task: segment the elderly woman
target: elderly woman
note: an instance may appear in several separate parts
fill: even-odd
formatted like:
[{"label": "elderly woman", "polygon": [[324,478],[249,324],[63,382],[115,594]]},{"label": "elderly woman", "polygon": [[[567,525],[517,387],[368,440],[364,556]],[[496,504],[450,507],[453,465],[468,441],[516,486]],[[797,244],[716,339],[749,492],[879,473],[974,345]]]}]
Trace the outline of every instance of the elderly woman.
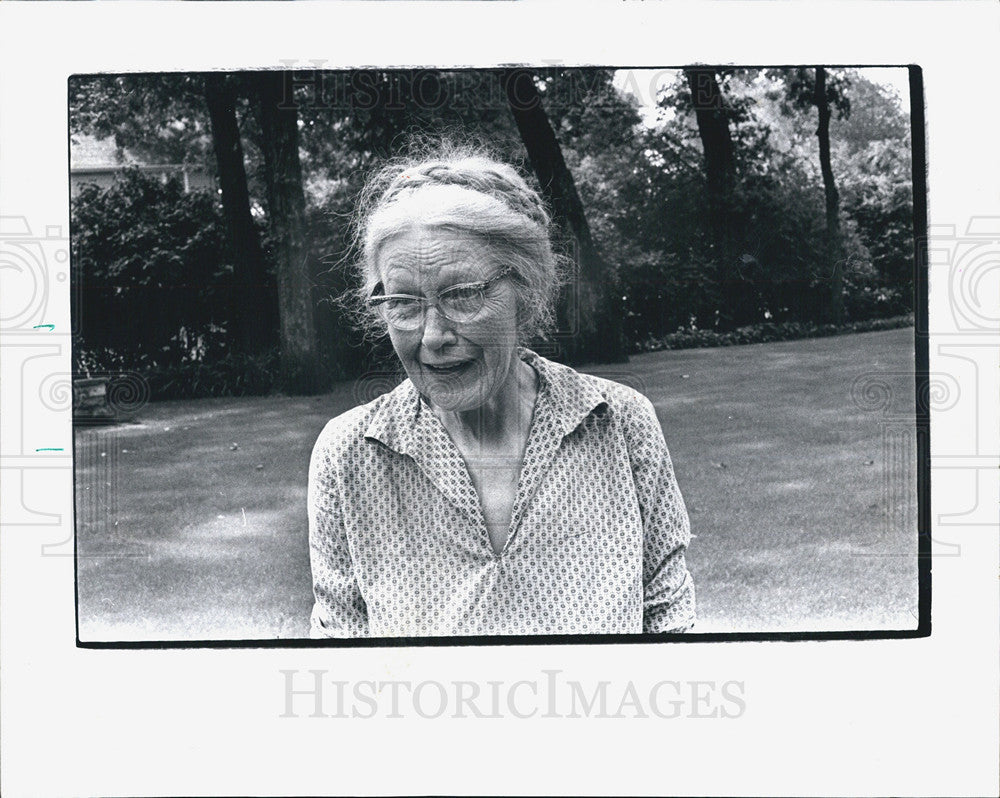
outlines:
[{"label": "elderly woman", "polygon": [[627,386],[579,373],[519,346],[551,321],[558,269],[549,234],[549,218],[539,197],[511,167],[474,153],[390,168],[370,187],[361,230],[363,301],[387,333],[408,378],[398,388],[329,421],[314,447],[309,478],[309,531],[315,602],[311,620],[313,637],[647,633],[684,631],[694,623],[693,585],[684,560],[690,526],[652,403]]}]

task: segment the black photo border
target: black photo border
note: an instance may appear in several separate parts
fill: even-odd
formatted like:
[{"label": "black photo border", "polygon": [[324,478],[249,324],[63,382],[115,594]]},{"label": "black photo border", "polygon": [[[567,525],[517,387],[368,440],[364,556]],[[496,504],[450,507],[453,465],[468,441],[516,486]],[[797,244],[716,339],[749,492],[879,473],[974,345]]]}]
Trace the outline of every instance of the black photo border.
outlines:
[{"label": "black photo border", "polygon": [[[918,595],[918,623],[916,629],[761,632],[697,632],[654,634],[504,635],[319,639],[303,638],[110,641],[81,641],[80,634],[79,601],[78,507],[77,459],[75,435],[73,448],[74,566],[74,611],[76,648],[106,650],[191,649],[280,649],[583,645],[741,642],[858,641],[925,638],[931,636],[931,488],[929,382],[929,337],[927,176],[925,110],[922,67],[916,64],[871,63],[861,64],[818,64],[830,68],[908,68],[911,136],[914,262],[914,335],[917,523]],[[657,69],[683,69],[691,66],[612,66],[589,63],[566,68]],[[753,68],[809,66],[815,65],[786,64],[698,64],[716,68]],[[492,71],[501,67],[448,67],[448,71]],[[89,74],[71,74],[67,81],[67,112],[71,82]],[[546,65],[520,64],[504,66],[543,69]],[[101,74],[168,74],[140,70],[134,72]],[[67,113],[66,147],[68,156],[70,144],[69,122]],[[260,70],[236,69],[225,72],[248,72]],[[348,71],[348,68],[332,68],[328,71]],[[176,70],[187,74],[203,70]],[[393,66],[384,69],[409,68]]]}]

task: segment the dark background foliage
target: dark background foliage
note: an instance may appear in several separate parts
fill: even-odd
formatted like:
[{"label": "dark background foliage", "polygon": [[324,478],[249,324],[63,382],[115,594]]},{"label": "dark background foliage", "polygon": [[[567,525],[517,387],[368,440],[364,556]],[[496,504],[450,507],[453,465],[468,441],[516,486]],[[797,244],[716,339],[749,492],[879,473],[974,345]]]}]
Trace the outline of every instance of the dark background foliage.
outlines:
[{"label": "dark background foliage", "polygon": [[[644,123],[638,102],[616,87],[614,71],[550,69],[537,71],[533,81],[577,192],[602,263],[601,300],[619,311],[626,351],[749,342],[832,332],[829,248],[810,69],[717,70],[721,115],[731,140],[732,160],[728,192],[713,206],[690,86],[682,73],[658,95],[658,121]],[[268,145],[252,75],[228,76],[245,166],[252,228],[263,253],[265,278],[253,284],[253,302],[237,302],[239,269],[219,191],[185,191],[181,183],[126,169],[109,189],[86,185],[74,198],[72,209],[73,274],[78,283],[80,331],[75,348],[77,374],[131,369],[148,377],[155,398],[267,392],[282,389],[281,361],[288,347],[276,314],[256,311],[278,307],[278,279],[287,266]],[[418,139],[446,136],[483,141],[533,177],[530,160],[495,71],[302,73],[285,83],[295,119],[305,213],[302,229],[318,362],[327,382],[386,367],[389,350],[366,341],[336,301],[352,283],[352,215],[363,180],[372,168]],[[845,330],[912,313],[913,247],[909,119],[898,98],[854,70],[827,70],[832,170],[839,192],[838,282]],[[114,138],[117,146],[142,163],[185,164],[214,174],[217,167],[201,75],[93,76],[75,79],[70,91],[72,134]],[[237,322],[260,325],[260,345],[247,349],[232,335]],[[723,238],[712,219],[725,219]]]}]

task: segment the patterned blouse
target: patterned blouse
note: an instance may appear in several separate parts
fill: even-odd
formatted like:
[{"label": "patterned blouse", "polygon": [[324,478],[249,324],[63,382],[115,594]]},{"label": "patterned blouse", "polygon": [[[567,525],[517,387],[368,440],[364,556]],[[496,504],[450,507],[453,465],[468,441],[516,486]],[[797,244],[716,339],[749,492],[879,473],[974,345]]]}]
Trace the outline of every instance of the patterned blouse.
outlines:
[{"label": "patterned blouse", "polygon": [[684,560],[690,525],[660,426],[650,401],[627,386],[577,372],[522,348],[518,354],[539,374],[538,393],[506,542],[501,554],[495,554],[478,497],[462,456],[444,428],[408,379],[392,391],[330,420],[318,438],[311,458],[308,497],[310,548],[315,599],[310,628],[313,637],[570,634],[679,632],[694,625],[694,586]]}]

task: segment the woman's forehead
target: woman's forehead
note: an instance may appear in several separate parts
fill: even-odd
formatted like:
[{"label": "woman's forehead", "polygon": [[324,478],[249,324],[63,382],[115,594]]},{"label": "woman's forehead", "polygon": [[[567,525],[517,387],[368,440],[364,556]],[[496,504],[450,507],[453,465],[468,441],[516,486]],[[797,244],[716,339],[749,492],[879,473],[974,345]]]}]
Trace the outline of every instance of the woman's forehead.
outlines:
[{"label": "woman's forehead", "polygon": [[495,268],[489,247],[481,238],[463,231],[425,227],[406,229],[390,237],[379,248],[377,262],[381,276],[386,281],[409,280],[445,284],[482,280],[489,276]]}]

